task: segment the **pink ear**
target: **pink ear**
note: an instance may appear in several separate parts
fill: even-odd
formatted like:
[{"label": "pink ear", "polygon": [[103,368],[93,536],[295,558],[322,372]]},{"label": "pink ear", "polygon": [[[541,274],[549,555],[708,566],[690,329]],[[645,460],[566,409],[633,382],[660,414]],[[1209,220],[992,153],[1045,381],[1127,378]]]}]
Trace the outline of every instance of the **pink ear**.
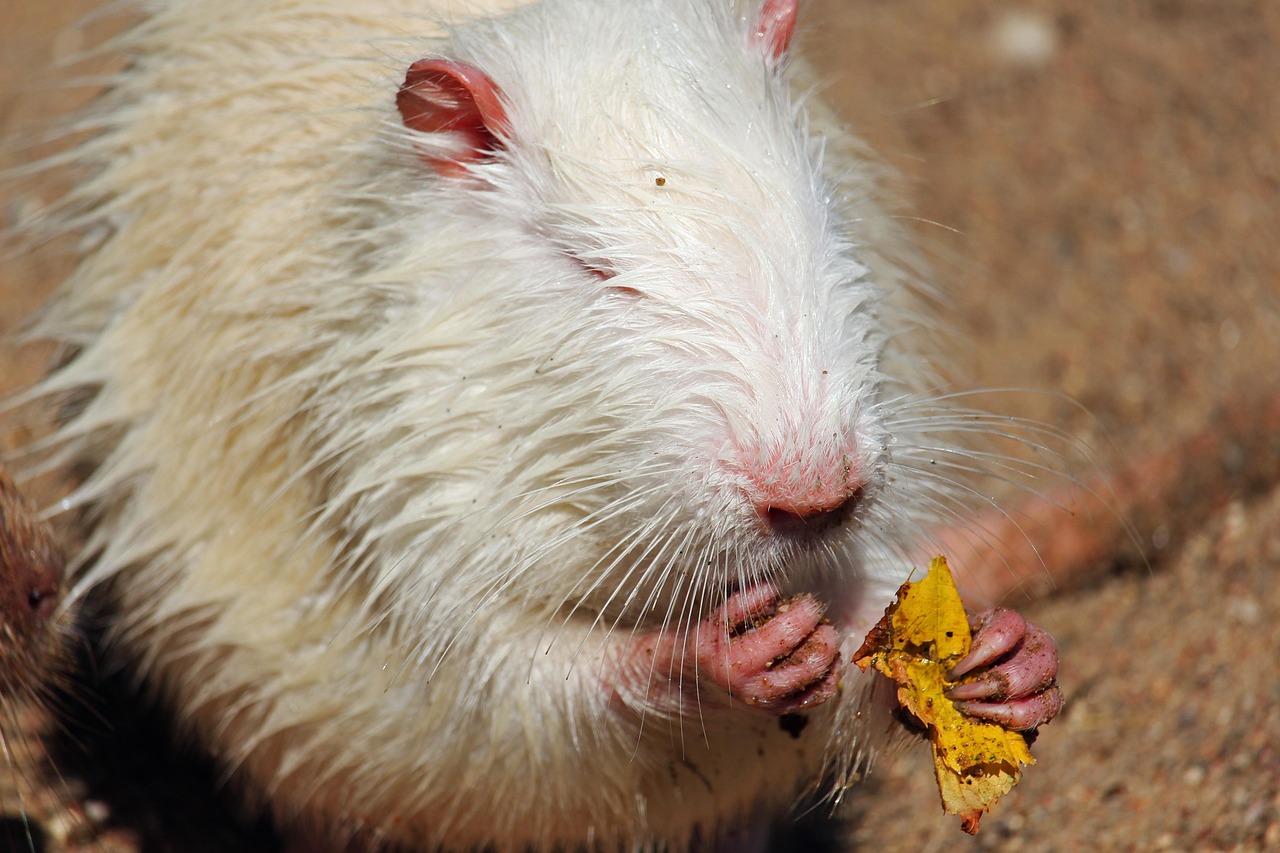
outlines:
[{"label": "pink ear", "polygon": [[510,128],[498,87],[483,71],[469,64],[446,59],[431,59],[414,62],[409,68],[403,85],[396,95],[396,103],[405,126],[412,130],[428,133],[448,131],[458,135],[465,143],[465,150],[449,157],[422,155],[425,162],[442,175],[459,176],[465,173],[467,165],[483,159],[487,153],[498,148],[509,134]]},{"label": "pink ear", "polygon": [[765,0],[760,15],[755,34],[756,39],[764,42],[775,61],[781,59],[788,49],[796,24],[798,9],[798,0]]}]

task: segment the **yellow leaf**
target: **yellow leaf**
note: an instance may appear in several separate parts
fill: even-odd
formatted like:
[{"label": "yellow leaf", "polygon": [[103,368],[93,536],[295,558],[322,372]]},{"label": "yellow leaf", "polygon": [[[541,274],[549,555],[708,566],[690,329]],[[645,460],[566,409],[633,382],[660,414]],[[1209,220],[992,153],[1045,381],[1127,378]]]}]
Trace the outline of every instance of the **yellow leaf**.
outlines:
[{"label": "yellow leaf", "polygon": [[998,724],[964,715],[943,692],[949,685],[945,675],[969,650],[971,637],[964,608],[944,557],[933,559],[927,576],[921,581],[904,584],[878,624],[871,631],[853,660],[863,671],[872,666],[898,683],[898,702],[926,726],[932,746],[936,776],[945,813],[960,815],[965,832],[976,834],[980,817],[1019,781],[1022,766],[1035,763],[1023,736]]}]

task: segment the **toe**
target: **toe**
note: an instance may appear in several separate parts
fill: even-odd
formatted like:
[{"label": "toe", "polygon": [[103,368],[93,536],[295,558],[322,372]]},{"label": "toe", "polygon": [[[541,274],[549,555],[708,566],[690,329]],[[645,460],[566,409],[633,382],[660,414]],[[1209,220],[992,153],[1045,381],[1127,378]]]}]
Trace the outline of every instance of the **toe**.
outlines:
[{"label": "toe", "polygon": [[970,652],[952,668],[949,677],[955,679],[998,660],[1012,650],[1023,639],[1028,625],[1020,614],[1006,608],[994,608],[979,615],[977,619]]},{"label": "toe", "polygon": [[998,723],[1006,728],[1018,731],[1031,730],[1047,723],[1057,716],[1062,707],[1062,698],[1060,688],[1054,687],[1040,693],[1027,697],[1006,702],[983,702],[969,701],[956,703],[957,707],[965,714]]},{"label": "toe", "polygon": [[732,632],[771,612],[775,607],[780,596],[778,588],[773,583],[759,583],[734,594],[705,621],[719,627],[726,632]]},{"label": "toe", "polygon": [[706,623],[699,632],[697,660],[700,674],[709,678],[735,695],[750,689],[746,686],[754,680],[784,680],[789,667],[775,666],[775,662],[794,659],[815,632],[823,616],[824,605],[811,595],[804,595],[778,605],[774,614],[765,621],[736,636],[725,635],[722,624]]},{"label": "toe", "polygon": [[1021,698],[1043,691],[1054,683],[1058,670],[1058,658],[1055,644],[1045,631],[1034,625],[1028,625],[1023,641],[1007,659],[967,680],[948,689],[945,694],[954,700]]},{"label": "toe", "polygon": [[825,679],[831,670],[838,656],[839,641],[837,631],[830,625],[821,625],[797,648],[789,656],[762,672],[741,682],[736,693],[747,701],[759,705],[775,705],[785,698],[801,692]]}]

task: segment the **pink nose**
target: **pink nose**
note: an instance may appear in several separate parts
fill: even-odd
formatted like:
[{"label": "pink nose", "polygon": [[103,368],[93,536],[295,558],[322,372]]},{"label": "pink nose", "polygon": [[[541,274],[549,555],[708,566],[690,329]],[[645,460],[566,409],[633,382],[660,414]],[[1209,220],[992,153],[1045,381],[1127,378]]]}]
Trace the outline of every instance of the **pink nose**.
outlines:
[{"label": "pink nose", "polygon": [[754,501],[757,511],[771,533],[787,534],[813,533],[839,526],[845,521],[861,499],[863,492],[861,483],[854,482],[829,489],[819,487],[802,492],[794,488],[765,490]]}]

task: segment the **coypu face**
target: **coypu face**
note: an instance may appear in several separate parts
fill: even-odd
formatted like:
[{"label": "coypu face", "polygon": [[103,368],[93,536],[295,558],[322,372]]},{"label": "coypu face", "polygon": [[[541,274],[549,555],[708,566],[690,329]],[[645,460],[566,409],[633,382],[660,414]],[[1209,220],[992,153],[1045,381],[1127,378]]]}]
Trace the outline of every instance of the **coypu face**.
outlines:
[{"label": "coypu face", "polygon": [[[484,269],[468,287],[489,292],[486,323],[465,332],[465,381],[484,392],[473,406],[451,391],[448,428],[431,447],[404,453],[436,456],[445,444],[469,445],[453,454],[483,473],[481,491],[440,500],[422,494],[418,517],[446,516],[446,504],[464,512],[447,536],[471,526],[475,538],[461,549],[487,554],[486,537],[497,534],[519,557],[486,556],[513,566],[500,588],[542,585],[554,595],[587,595],[594,609],[617,611],[621,600],[664,604],[690,594],[682,577],[696,577],[696,597],[766,576],[784,580],[853,564],[862,511],[883,484],[887,441],[879,412],[880,296],[843,210],[848,201],[827,174],[822,143],[809,135],[804,109],[792,100],[786,62],[796,4],[771,0],[751,16],[696,7],[680,10],[574,8],[574,25],[614,51],[607,65],[598,50],[582,51],[552,65],[536,61],[544,42],[573,40],[550,3],[520,10],[504,21],[502,39],[487,38],[492,21],[456,31],[443,55],[412,62],[395,101],[434,205],[443,197],[471,215],[493,245],[472,263]],[[422,386],[438,388],[442,379],[424,369]]]}]

